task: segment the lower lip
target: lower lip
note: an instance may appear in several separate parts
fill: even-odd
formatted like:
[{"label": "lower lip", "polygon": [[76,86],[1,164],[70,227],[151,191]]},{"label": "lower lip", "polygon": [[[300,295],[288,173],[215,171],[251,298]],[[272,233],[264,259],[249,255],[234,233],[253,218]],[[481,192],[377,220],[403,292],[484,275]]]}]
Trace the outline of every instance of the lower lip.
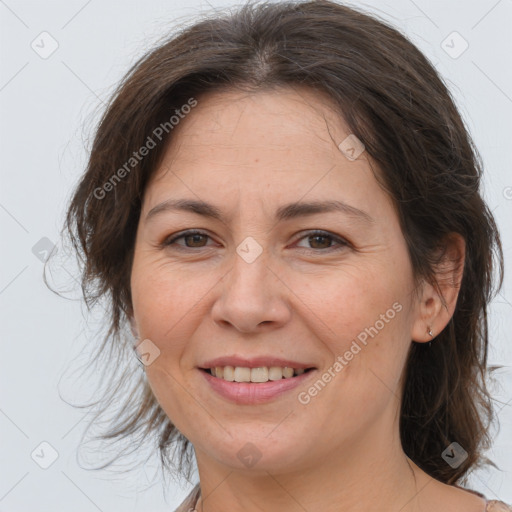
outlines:
[{"label": "lower lip", "polygon": [[199,370],[215,392],[227,399],[237,404],[250,405],[264,403],[268,402],[299,386],[315,372],[315,370],[311,370],[295,377],[283,379],[276,381],[270,381],[263,383],[245,383],[232,382],[212,376],[209,372],[203,370]]}]

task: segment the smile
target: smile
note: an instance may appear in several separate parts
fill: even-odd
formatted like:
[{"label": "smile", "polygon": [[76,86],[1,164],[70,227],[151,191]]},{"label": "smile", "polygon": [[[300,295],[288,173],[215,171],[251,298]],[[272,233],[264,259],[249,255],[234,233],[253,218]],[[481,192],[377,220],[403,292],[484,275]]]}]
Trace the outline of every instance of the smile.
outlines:
[{"label": "smile", "polygon": [[248,383],[265,383],[271,381],[278,381],[284,379],[289,379],[303,374],[313,368],[298,368],[274,366],[266,367],[265,366],[253,368],[238,366],[219,366],[211,368],[204,369],[215,377],[229,382]]},{"label": "smile", "polygon": [[243,361],[239,361],[240,366],[225,364],[225,360],[219,361],[214,365],[210,364],[198,368],[208,387],[218,397],[238,405],[258,405],[284,398],[288,395],[291,399],[295,399],[295,394],[290,392],[297,387],[303,385],[317,373],[317,368],[298,364],[294,366],[277,366],[278,361],[274,361],[268,366],[263,366],[262,361],[257,365],[253,362],[244,364],[251,364],[251,366],[242,366]]}]

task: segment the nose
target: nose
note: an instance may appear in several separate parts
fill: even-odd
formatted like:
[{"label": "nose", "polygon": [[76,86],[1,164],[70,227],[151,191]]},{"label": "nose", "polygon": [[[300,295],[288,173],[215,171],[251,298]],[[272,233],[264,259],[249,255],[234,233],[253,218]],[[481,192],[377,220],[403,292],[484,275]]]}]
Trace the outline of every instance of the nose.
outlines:
[{"label": "nose", "polygon": [[292,316],[287,298],[288,288],[278,276],[278,271],[272,269],[263,254],[250,264],[236,253],[232,269],[225,274],[220,284],[221,290],[212,308],[213,321],[225,325],[231,325],[239,331],[244,333],[259,332],[263,329],[271,329],[282,327]]}]

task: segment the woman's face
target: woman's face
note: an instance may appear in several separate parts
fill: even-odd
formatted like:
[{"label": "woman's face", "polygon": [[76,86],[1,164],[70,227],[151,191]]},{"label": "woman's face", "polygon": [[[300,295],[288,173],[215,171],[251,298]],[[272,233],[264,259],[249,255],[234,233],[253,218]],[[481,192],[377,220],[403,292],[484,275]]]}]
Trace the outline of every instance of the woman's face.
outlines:
[{"label": "woman's face", "polygon": [[[175,129],[162,163],[146,189],[137,234],[131,282],[135,326],[144,345],[147,379],[158,401],[175,426],[194,444],[199,465],[207,461],[229,467],[280,471],[323,463],[342,454],[388,445],[397,439],[401,374],[414,329],[422,321],[413,294],[413,277],[405,241],[393,205],[372,174],[367,153],[361,150],[326,99],[316,92],[287,90],[249,94],[228,91],[200,97],[197,105]],[[206,368],[222,367],[222,377],[210,375]],[[187,235],[188,229],[201,233]]]}]

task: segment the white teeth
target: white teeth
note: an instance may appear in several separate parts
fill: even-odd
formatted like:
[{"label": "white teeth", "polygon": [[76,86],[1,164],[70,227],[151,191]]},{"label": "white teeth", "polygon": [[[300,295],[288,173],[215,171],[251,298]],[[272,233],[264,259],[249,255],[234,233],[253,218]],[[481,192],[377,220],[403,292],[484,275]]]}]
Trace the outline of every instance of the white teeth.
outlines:
[{"label": "white teeth", "polygon": [[282,369],[281,367],[270,367],[269,370],[269,380],[275,381],[276,380],[281,380],[283,376]]},{"label": "white teeth", "polygon": [[283,375],[283,378],[289,378],[293,377],[294,371],[294,369],[289,367],[284,367],[282,371]]},{"label": "white teeth", "polygon": [[257,368],[252,368],[250,372],[250,378],[251,382],[266,382],[269,380],[268,377],[268,368],[264,367],[261,367]]},{"label": "white teeth", "polygon": [[230,366],[227,366],[223,368],[223,376],[222,378],[227,381],[231,381],[231,382],[235,380],[234,373],[234,367]]},{"label": "white teeth", "polygon": [[250,368],[242,367],[235,367],[234,372],[234,380],[237,382],[251,382],[251,370]]},{"label": "white teeth", "polygon": [[290,378],[294,376],[302,375],[306,370],[302,368],[296,369],[289,367],[259,367],[255,368],[241,367],[226,366],[224,367],[215,367],[210,369],[211,374],[216,377],[231,382],[246,382],[261,383],[280,380],[284,378]]}]

